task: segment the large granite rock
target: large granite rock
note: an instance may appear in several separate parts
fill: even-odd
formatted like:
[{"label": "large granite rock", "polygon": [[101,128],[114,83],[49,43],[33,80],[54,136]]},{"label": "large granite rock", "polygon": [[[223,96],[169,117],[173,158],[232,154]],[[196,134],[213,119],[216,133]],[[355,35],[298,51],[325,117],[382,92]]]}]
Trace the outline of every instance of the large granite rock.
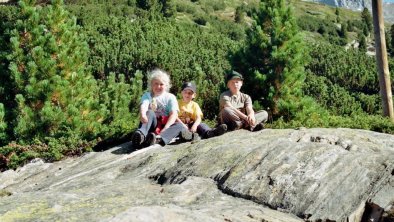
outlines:
[{"label": "large granite rock", "polygon": [[369,206],[379,206],[388,212],[394,208],[394,136],[361,130],[341,129],[325,129],[275,130],[267,129],[256,133],[241,130],[192,144],[188,143],[167,146],[163,148],[157,145],[135,151],[129,143],[103,152],[90,153],[78,158],[71,158],[55,163],[44,163],[38,160],[15,171],[10,170],[0,174],[0,221],[287,221],[361,221],[364,214],[364,220],[374,212],[380,215],[379,211],[370,211]]}]

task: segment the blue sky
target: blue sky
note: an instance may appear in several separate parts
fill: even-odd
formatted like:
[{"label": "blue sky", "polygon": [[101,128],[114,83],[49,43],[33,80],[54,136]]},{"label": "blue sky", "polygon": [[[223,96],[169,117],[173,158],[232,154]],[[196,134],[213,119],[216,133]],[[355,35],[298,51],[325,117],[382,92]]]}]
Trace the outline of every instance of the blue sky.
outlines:
[{"label": "blue sky", "polygon": [[394,3],[394,0],[384,0],[384,2],[387,2]]}]

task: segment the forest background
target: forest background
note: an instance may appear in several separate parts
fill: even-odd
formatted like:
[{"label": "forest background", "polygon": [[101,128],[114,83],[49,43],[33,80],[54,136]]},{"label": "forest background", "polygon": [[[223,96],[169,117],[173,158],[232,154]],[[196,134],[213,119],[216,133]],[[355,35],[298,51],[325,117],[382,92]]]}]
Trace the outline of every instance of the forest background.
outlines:
[{"label": "forest background", "polygon": [[[80,155],[85,152],[104,149],[112,145],[127,141],[138,123],[138,100],[146,88],[148,72],[156,67],[170,72],[172,83],[171,93],[179,94],[181,84],[185,81],[195,81],[198,87],[197,101],[203,109],[206,119],[211,125],[215,124],[218,112],[218,96],[226,88],[224,78],[227,71],[234,69],[245,75],[243,91],[253,97],[255,110],[265,108],[271,115],[268,128],[320,127],[343,127],[364,129],[393,134],[394,125],[389,119],[382,116],[378,77],[373,45],[372,17],[368,9],[358,12],[295,0],[243,0],[88,0],[46,1],[22,0],[16,4],[0,5],[0,171],[18,167],[35,158],[42,158],[47,161],[55,161],[71,155]],[[394,70],[394,25],[386,24],[386,40],[388,49],[390,70]]]}]

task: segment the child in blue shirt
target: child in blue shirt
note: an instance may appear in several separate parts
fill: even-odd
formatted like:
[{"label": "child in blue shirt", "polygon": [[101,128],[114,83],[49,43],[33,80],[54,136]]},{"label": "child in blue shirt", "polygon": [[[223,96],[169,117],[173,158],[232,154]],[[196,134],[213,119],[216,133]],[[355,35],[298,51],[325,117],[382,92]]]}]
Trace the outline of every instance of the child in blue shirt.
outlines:
[{"label": "child in blue shirt", "polygon": [[[162,70],[158,69],[154,69],[150,74],[148,78],[148,86],[149,92],[144,93],[141,98],[140,113],[140,122],[139,129],[133,134],[131,139],[134,146],[140,147],[143,146],[149,146],[158,143],[163,146],[167,144],[175,137],[179,135],[184,128],[182,124],[176,121],[178,117],[179,107],[175,96],[169,92],[170,86],[170,79],[168,74]],[[160,138],[156,136],[160,134]]]}]

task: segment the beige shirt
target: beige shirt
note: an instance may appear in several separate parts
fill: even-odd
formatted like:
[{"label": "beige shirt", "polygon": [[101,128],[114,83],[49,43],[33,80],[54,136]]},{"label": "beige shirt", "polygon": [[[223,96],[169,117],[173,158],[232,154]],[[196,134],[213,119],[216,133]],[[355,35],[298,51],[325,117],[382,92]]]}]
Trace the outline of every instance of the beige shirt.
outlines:
[{"label": "beige shirt", "polygon": [[252,106],[252,101],[250,96],[246,94],[240,92],[239,94],[233,95],[232,95],[230,90],[223,92],[220,96],[220,110],[222,110],[225,106],[226,104],[230,105],[235,108],[246,114],[246,107],[251,106]]}]

